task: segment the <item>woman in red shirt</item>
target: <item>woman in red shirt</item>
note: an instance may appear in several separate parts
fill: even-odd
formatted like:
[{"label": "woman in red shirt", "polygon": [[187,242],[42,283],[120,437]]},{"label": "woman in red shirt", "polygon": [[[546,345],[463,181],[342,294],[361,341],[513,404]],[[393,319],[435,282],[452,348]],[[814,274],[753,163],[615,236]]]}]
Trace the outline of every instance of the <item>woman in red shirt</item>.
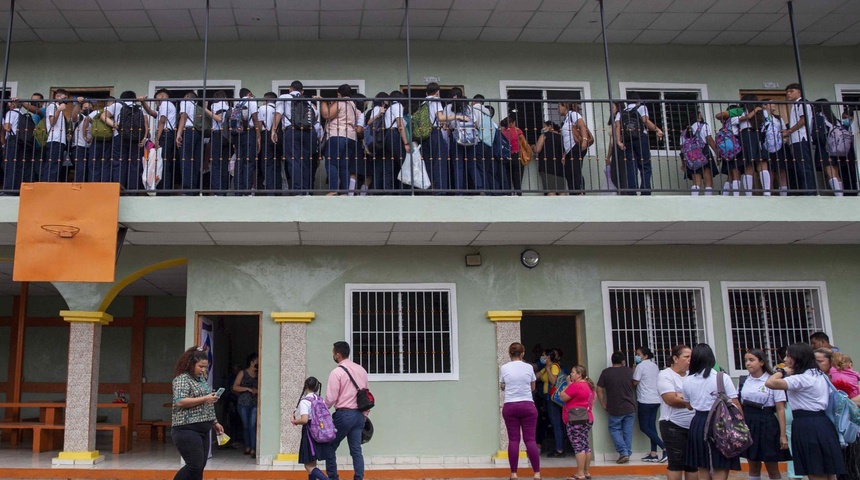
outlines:
[{"label": "woman in red shirt", "polygon": [[519,160],[519,138],[524,136],[523,131],[517,127],[517,120],[515,116],[511,116],[501,121],[500,124],[502,134],[506,137],[510,144],[511,148],[511,159],[502,159],[501,181],[498,185],[504,190],[510,190],[519,191],[522,187],[522,166]]},{"label": "woman in red shirt", "polygon": [[574,451],[577,464],[577,474],[570,477],[566,480],[591,480],[589,468],[591,459],[590,455],[589,436],[594,420],[592,409],[595,397],[595,385],[588,376],[585,367],[578,365],[573,367],[569,376],[569,386],[559,394],[560,398],[566,402],[563,408],[563,421],[567,427],[567,434]]}]

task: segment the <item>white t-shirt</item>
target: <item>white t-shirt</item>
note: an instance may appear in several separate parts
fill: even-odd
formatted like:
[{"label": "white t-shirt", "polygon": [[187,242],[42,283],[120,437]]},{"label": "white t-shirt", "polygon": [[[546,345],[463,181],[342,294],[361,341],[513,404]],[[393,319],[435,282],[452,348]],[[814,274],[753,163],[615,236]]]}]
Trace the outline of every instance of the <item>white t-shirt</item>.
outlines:
[{"label": "white t-shirt", "polygon": [[[708,377],[704,378],[701,373],[692,375],[688,375],[684,378],[683,391],[684,400],[688,402],[697,411],[706,411],[710,410],[716,399],[717,389],[717,371],[711,371]],[[737,391],[728,374],[723,374],[723,382],[726,394],[728,398],[732,399],[738,396]]]},{"label": "white t-shirt", "polygon": [[114,130],[114,136],[119,135],[120,120],[122,107],[127,106],[133,107],[135,103],[131,102],[131,103],[123,101],[116,101],[111,105],[107,106],[104,110],[110,113],[110,118],[112,119],[116,126]]},{"label": "white t-shirt", "polygon": [[437,127],[441,126],[438,121],[437,116],[437,112],[444,112],[441,100],[437,97],[433,96],[427,96],[426,99],[428,105],[430,117],[432,122],[433,127]]},{"label": "white t-shirt", "polygon": [[[229,104],[225,101],[221,100],[214,103],[210,105],[210,111],[215,115],[221,116],[223,122],[225,116],[230,108]],[[213,131],[221,131],[221,123],[212,118],[212,122],[211,123]]]},{"label": "white t-shirt", "polygon": [[158,121],[160,121],[161,117],[165,117],[166,119],[164,130],[169,131],[175,130],[177,123],[177,110],[174,104],[169,101],[164,101],[159,104],[157,115]]},{"label": "white t-shirt", "polygon": [[578,128],[577,125],[578,120],[584,118],[577,112],[573,111],[569,111],[561,128],[562,128],[561,134],[562,136],[564,152],[565,154],[573,148],[574,144],[574,130]]},{"label": "white t-shirt", "polygon": [[786,402],[786,393],[782,390],[773,390],[766,387],[765,383],[770,376],[766,371],[758,378],[748,376],[744,382],[743,388],[740,393],[740,397],[745,401],[749,401],[757,403],[767,407],[774,407],[776,402]]},{"label": "white t-shirt", "polygon": [[674,424],[684,428],[689,428],[691,422],[695,412],[684,407],[680,408],[670,406],[662,400],[662,395],[668,393],[682,393],[684,380],[685,376],[682,376],[670,368],[666,368],[659,373],[657,387],[659,395],[661,395],[661,412],[659,420],[662,421],[667,420]]},{"label": "white t-shirt", "polygon": [[[50,103],[46,109],[46,127],[48,131],[48,135],[47,142],[58,142],[66,145],[66,126],[63,112],[58,112],[56,103]],[[55,123],[51,125],[52,116],[57,116]]]},{"label": "white t-shirt", "polygon": [[[82,114],[79,114],[79,118],[76,123],[73,140],[73,146],[78,147],[86,147],[90,144],[87,141],[88,132],[89,134],[92,130],[92,122],[89,123],[87,131],[83,131],[84,118],[86,117]],[[91,112],[89,116],[92,119],[93,114],[98,112]]]},{"label": "white t-shirt", "polygon": [[180,128],[193,128],[193,121],[195,114],[196,106],[194,100],[184,100],[180,103],[180,107],[179,111],[180,115],[184,113],[186,117],[185,125]]},{"label": "white t-shirt", "polygon": [[[234,109],[235,108],[247,107],[243,109],[243,117],[247,119],[249,128],[252,129],[255,127],[255,122],[253,116],[258,113],[258,105],[256,101],[250,97],[245,97],[242,101],[238,102],[234,105]],[[240,104],[245,101],[244,105]]]},{"label": "white t-shirt", "polygon": [[[626,105],[628,106],[623,110],[627,111],[631,111],[634,107],[642,118],[643,129],[642,133],[647,133],[647,128],[645,125],[645,120],[648,116],[648,111],[646,106],[640,104],[637,109],[635,104],[631,104]],[[620,122],[621,118],[620,112],[615,115],[615,122]]]},{"label": "white t-shirt", "polygon": [[5,124],[9,124],[11,128],[11,131],[7,131],[5,135],[7,139],[10,135],[17,135],[18,123],[21,113],[17,110],[9,110],[5,115],[3,123]]},{"label": "white t-shirt", "polygon": [[797,374],[789,376],[785,380],[788,386],[787,396],[790,402],[792,410],[822,411],[826,409],[829,401],[829,386],[825,377],[817,370],[808,370],[802,374]]},{"label": "white t-shirt", "polygon": [[305,397],[301,399],[297,408],[297,416],[308,415],[309,422],[312,419],[312,414],[311,401],[315,394],[313,393],[308,393]]},{"label": "white t-shirt", "polygon": [[811,128],[813,117],[810,105],[801,103],[803,99],[799,99],[792,106],[788,126],[792,127],[799,122],[801,116],[805,116],[805,125],[801,128],[790,134],[790,143],[793,144],[809,139],[808,134],[808,128]]},{"label": "white t-shirt", "polygon": [[504,385],[504,394],[505,398],[504,403],[520,402],[525,401],[533,402],[531,384],[537,380],[532,365],[519,360],[509,362],[503,365],[500,369],[499,383]]},{"label": "white t-shirt", "polygon": [[658,392],[657,382],[660,371],[659,367],[651,359],[646,359],[637,365],[633,373],[633,380],[638,381],[637,388],[637,402],[645,404],[657,404],[661,403],[661,398]]},{"label": "white t-shirt", "polygon": [[261,130],[265,131],[269,131],[273,130],[274,117],[276,112],[276,108],[274,104],[268,103],[259,107],[258,112],[258,118],[261,123]]},{"label": "white t-shirt", "polygon": [[[396,118],[403,118],[403,105],[398,102],[391,104],[384,114],[383,126],[385,130],[386,129],[397,128]],[[378,107],[376,107],[373,114],[378,113]]]}]

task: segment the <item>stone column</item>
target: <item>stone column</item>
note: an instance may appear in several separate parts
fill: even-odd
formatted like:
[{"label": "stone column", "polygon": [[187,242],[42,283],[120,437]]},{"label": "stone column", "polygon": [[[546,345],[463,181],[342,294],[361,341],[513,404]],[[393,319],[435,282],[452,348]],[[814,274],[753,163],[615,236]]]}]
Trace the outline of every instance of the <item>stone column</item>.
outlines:
[{"label": "stone column", "polygon": [[[487,317],[490,321],[495,323],[496,331],[497,368],[510,361],[510,357],[508,352],[510,344],[521,341],[521,337],[520,322],[522,318],[522,311],[487,311]],[[506,462],[508,458],[508,436],[504,421],[501,414],[504,401],[504,396],[503,392],[499,391],[498,403],[499,413],[499,449],[494,458],[495,461],[502,461]],[[525,451],[524,446],[521,442],[520,449],[520,458],[525,457]]]},{"label": "stone column", "polygon": [[61,311],[60,314],[70,326],[64,440],[63,450],[52,460],[52,464],[95,464],[105,459],[95,448],[96,416],[98,398],[100,347],[102,326],[110,323],[114,318],[105,312],[91,311]]},{"label": "stone column", "polygon": [[275,322],[280,324],[280,397],[281,407],[279,452],[272,465],[294,465],[298,463],[298,454],[300,445],[301,429],[291,424],[290,416],[293,410],[290,406],[298,399],[302,392],[307,369],[306,358],[307,326],[315,317],[315,312],[273,312],[271,316]]}]

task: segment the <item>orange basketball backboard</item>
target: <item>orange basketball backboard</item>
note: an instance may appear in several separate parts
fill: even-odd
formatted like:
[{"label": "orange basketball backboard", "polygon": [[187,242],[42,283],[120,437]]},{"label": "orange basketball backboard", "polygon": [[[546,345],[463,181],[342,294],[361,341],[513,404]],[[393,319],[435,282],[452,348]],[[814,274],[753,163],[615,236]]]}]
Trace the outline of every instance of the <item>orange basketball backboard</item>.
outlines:
[{"label": "orange basketball backboard", "polygon": [[120,188],[118,183],[30,183],[21,186],[13,274],[13,281],[113,282],[115,277],[119,199]]}]

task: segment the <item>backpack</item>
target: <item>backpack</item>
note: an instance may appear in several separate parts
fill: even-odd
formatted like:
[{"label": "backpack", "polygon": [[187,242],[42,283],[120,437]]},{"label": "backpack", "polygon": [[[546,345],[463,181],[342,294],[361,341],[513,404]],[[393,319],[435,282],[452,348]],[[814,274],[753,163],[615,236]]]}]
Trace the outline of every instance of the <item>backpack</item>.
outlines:
[{"label": "backpack", "polygon": [[741,152],[741,146],[737,136],[732,132],[728,120],[723,122],[723,126],[717,132],[715,140],[720,158],[731,161]]},{"label": "backpack", "polygon": [[103,110],[99,110],[97,116],[93,119],[91,119],[91,135],[94,140],[98,140],[103,141],[112,139],[113,135],[113,129],[100,119],[103,112]]},{"label": "backpack", "polygon": [[46,145],[48,137],[47,122],[46,118],[42,118],[38,124],[37,123],[33,131],[33,136],[35,140],[37,145],[44,147]]},{"label": "backpack", "polygon": [[454,120],[455,128],[453,131],[453,138],[458,145],[467,146],[475,146],[480,140],[475,124],[470,113],[463,113],[470,119],[467,121]]},{"label": "backpack", "polygon": [[638,106],[634,107],[634,108],[622,110],[620,114],[620,122],[623,138],[638,138],[644,128],[641,116],[638,111]]},{"label": "backpack", "polygon": [[[301,130],[309,130],[314,127],[315,119],[314,110],[308,101],[303,101],[295,100],[290,102],[291,119],[290,120],[293,128]],[[298,99],[303,97],[294,97]]]},{"label": "backpack", "polygon": [[231,136],[237,136],[244,132],[248,129],[248,120],[245,118],[244,111],[247,107],[247,102],[243,100],[234,107],[230,107],[225,111],[223,113],[221,124],[221,133],[223,138],[227,139]]},{"label": "backpack", "polygon": [[829,131],[827,138],[826,147],[831,157],[847,157],[853,144],[853,134],[841,124],[837,124]]},{"label": "backpack", "polygon": [[827,375],[823,375],[827,380],[830,392],[829,393],[828,405],[825,411],[826,415],[833,424],[837,431],[840,444],[844,447],[855,442],[860,432],[860,408],[850,399],[846,393],[835,388]]},{"label": "backpack", "polygon": [[813,116],[812,135],[811,139],[814,143],[814,146],[819,149],[826,148],[830,131],[830,127],[828,127],[826,119],[822,113],[818,113]]},{"label": "backpack", "polygon": [[704,149],[707,145],[701,138],[699,134],[701,127],[701,123],[698,128],[694,131],[689,126],[684,132],[681,148],[681,154],[684,159],[686,167],[693,171],[699,170],[709,163],[709,160],[704,153]]},{"label": "backpack", "polygon": [[196,104],[194,106],[194,112],[192,120],[192,124],[194,129],[204,134],[204,136],[211,133],[212,121],[211,117],[208,116],[203,108]]},{"label": "backpack", "polygon": [[495,128],[492,147],[493,151],[493,158],[497,160],[510,160],[512,157],[512,151],[510,141],[504,135],[499,128]]},{"label": "backpack", "polygon": [[479,115],[480,123],[478,130],[480,139],[487,147],[492,147],[494,138],[495,127],[492,118],[481,110],[475,109],[474,112]]},{"label": "backpack", "polygon": [[19,116],[17,126],[17,138],[19,143],[23,144],[32,145],[34,140],[34,132],[37,126],[31,113],[27,112],[28,113],[20,113]]},{"label": "backpack", "polygon": [[424,140],[430,137],[433,126],[433,122],[430,116],[429,106],[427,102],[424,102],[412,116],[411,121],[413,140],[418,141]]},{"label": "backpack", "polygon": [[312,439],[318,443],[329,443],[335,439],[337,431],[330,412],[322,398],[318,394],[314,394],[310,400],[311,406],[311,411],[308,426],[309,433]]},{"label": "backpack", "polygon": [[783,141],[779,124],[769,117],[762,129],[763,145],[766,150],[770,153],[777,153],[783,146]]},{"label": "backpack", "polygon": [[724,373],[719,371],[716,375],[716,381],[718,389],[717,398],[710,410],[705,426],[705,441],[711,439],[722,454],[728,458],[736,458],[746,451],[753,443],[749,428],[743,419],[742,413],[732,401],[726,395],[723,381]]},{"label": "backpack", "polygon": [[384,114],[380,116],[372,122],[367,122],[370,118],[372,114],[372,110],[365,114],[365,119],[367,126],[364,131],[364,146],[366,151],[371,154],[378,152],[382,153],[384,146],[384,132],[383,128],[384,124]]},{"label": "backpack", "polygon": [[131,106],[123,104],[119,114],[119,133],[123,141],[139,142],[144,138],[146,131],[146,122],[142,108],[139,106]]}]

